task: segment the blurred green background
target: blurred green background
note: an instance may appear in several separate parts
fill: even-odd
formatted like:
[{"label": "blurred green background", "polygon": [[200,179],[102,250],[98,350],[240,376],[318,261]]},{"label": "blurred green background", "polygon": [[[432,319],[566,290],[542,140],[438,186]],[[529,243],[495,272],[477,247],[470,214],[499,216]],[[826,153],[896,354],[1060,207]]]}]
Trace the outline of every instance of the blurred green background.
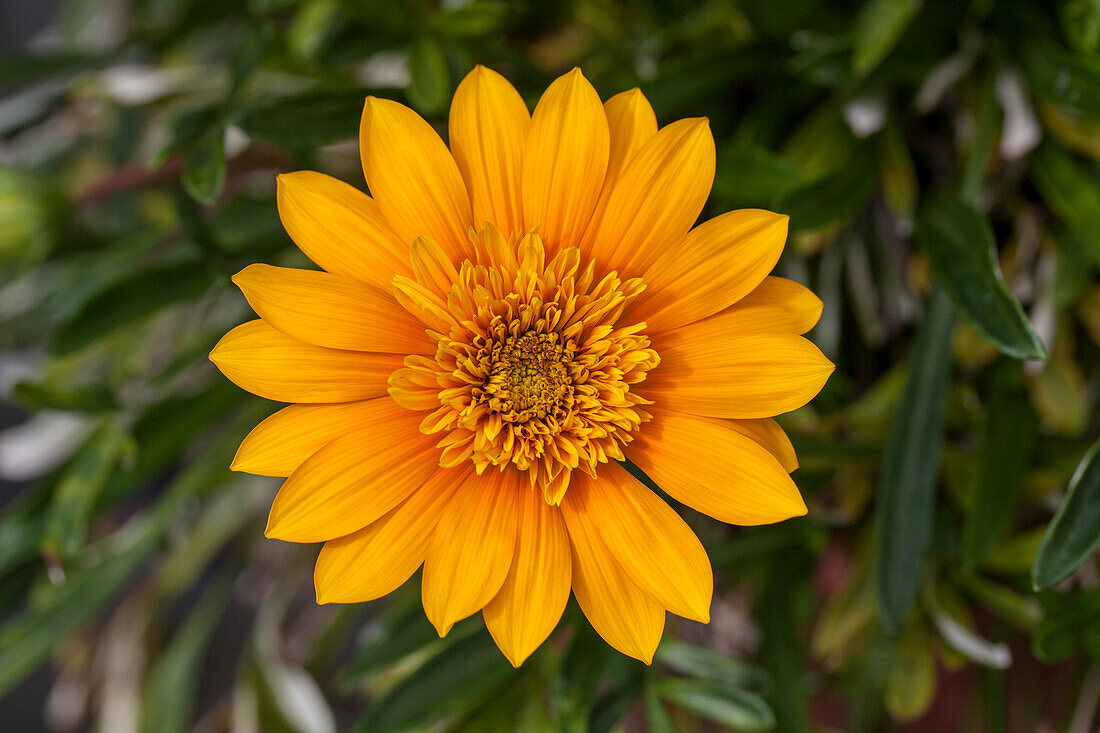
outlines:
[{"label": "blurred green background", "polygon": [[[915,0],[400,2],[333,0],[75,0],[46,4],[7,1],[0,8],[6,54],[0,59],[0,714],[5,731],[566,731],[1096,731],[1100,726],[1100,460],[1097,456],[1100,331],[1100,2]],[[281,229],[273,198],[277,172],[317,168],[362,187],[355,136],[365,94],[406,101],[444,131],[451,91],[475,62],[505,73],[531,104],[554,76],[578,64],[604,97],[639,85],[662,121],[708,115],[719,147],[717,177],[705,217],[736,207],[765,207],[791,215],[791,236],[778,272],[812,286],[826,306],[812,337],[839,368],[814,404],[784,418],[803,465],[796,473],[810,516],[771,527],[732,528],[683,510],[708,547],[718,579],[711,625],[670,619],[655,665],[647,668],[608,649],[571,605],[556,633],[519,671],[510,669],[476,616],[439,641],[423,617],[416,580],[384,600],[351,607],[316,607],[310,573],[317,548],[269,541],[261,533],[276,483],[226,470],[240,437],[275,406],[243,393],[218,375],[205,356],[221,333],[250,316],[228,277],[249,262],[305,263]]]}]

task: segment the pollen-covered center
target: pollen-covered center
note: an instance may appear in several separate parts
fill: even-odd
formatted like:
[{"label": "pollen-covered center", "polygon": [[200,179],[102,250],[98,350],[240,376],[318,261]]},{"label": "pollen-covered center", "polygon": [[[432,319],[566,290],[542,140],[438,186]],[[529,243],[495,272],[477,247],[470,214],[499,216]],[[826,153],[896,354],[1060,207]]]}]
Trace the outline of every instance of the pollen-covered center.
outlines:
[{"label": "pollen-covered center", "polygon": [[578,248],[566,248],[547,262],[543,244],[533,231],[517,243],[508,242],[491,225],[472,236],[474,256],[455,266],[436,243],[421,237],[412,245],[413,278],[399,276],[393,280],[398,301],[427,326],[426,332],[435,344],[434,356],[409,356],[390,379],[390,394],[405,407],[426,412],[420,431],[440,434],[441,466],[453,467],[470,460],[479,473],[490,467],[523,471],[551,504],[559,503],[567,488],[571,471],[576,468],[594,476],[597,464],[624,457],[620,447],[632,440],[631,433],[652,417],[643,409],[649,402],[632,389],[660,362],[643,332],[644,324],[619,324],[624,309],[645,287],[641,278],[622,280],[614,271],[597,279],[593,262],[582,263]]},{"label": "pollen-covered center", "polygon": [[504,324],[500,324],[496,337],[481,347],[482,357],[490,363],[490,376],[484,394],[490,408],[510,423],[521,423],[533,418],[541,420],[562,418],[572,406],[572,380],[568,368],[576,349],[568,344],[563,345],[558,332],[540,333],[530,331],[517,335],[508,334]]}]

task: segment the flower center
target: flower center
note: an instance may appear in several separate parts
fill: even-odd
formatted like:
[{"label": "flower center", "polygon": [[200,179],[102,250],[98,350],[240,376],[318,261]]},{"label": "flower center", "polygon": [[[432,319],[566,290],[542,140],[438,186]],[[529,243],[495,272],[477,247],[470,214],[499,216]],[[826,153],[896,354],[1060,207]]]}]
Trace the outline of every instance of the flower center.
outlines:
[{"label": "flower center", "polygon": [[613,272],[597,279],[593,262],[582,268],[579,249],[565,248],[547,263],[544,247],[534,231],[517,244],[506,241],[492,226],[472,236],[474,255],[456,268],[433,242],[419,238],[412,248],[412,268],[416,279],[400,276],[394,279],[395,294],[404,307],[423,321],[436,345],[435,357],[410,356],[390,378],[390,395],[411,410],[432,410],[421,423],[422,433],[440,433],[441,467],[453,467],[470,460],[479,474],[491,466],[525,473],[550,504],[560,503],[573,469],[595,476],[597,464],[624,458],[621,448],[651,415],[643,407],[651,403],[633,390],[660,361],[643,332],[644,324],[618,324],[623,309],[646,287],[640,278],[622,280]]},{"label": "flower center", "polygon": [[533,418],[540,420],[552,419],[561,420],[573,405],[573,387],[567,366],[574,354],[575,347],[565,348],[560,342],[559,334],[528,331],[518,336],[509,335],[482,347],[480,353],[489,363],[489,379],[484,388],[484,398],[491,410],[500,414],[502,419],[512,423],[521,423]]}]

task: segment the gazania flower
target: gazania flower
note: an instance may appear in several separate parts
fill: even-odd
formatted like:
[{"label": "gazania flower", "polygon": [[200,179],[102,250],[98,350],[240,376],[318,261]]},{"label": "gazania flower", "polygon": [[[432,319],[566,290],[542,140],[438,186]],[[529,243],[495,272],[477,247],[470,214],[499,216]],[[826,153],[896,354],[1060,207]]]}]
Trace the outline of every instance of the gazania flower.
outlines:
[{"label": "gazania flower", "polygon": [[240,446],[233,469],[287,478],[273,504],[266,536],[294,542],[324,542],[314,573],[318,602],[361,602],[399,588],[421,565],[424,610],[441,635],[478,610],[507,659],[517,666],[550,635],[572,591],[593,626],[613,648],[649,663],[669,612],[707,622],[714,580],[705,550],[677,512],[621,465],[629,459],[675,500],[724,522],[749,526],[780,521],[807,512],[789,473],[798,465],[791,444],[771,417],[802,406],[818,392],[834,368],[802,334],[816,324],[822,303],[802,285],[769,275],[785,243],[787,217],[760,210],[732,211],[692,228],[708,196],[715,168],[715,147],[706,119],[684,119],[658,129],[653,110],[637,89],[603,103],[578,69],[554,81],[531,114],[516,90],[499,74],[479,66],[458,86],[449,115],[450,150],[427,122],[397,102],[368,97],[360,129],[361,160],[371,196],[315,171],[279,176],[280,218],[294,241],[323,271],[251,265],[233,278],[260,317],[230,331],[210,355],[227,378],[259,396],[292,404],[261,423]]}]

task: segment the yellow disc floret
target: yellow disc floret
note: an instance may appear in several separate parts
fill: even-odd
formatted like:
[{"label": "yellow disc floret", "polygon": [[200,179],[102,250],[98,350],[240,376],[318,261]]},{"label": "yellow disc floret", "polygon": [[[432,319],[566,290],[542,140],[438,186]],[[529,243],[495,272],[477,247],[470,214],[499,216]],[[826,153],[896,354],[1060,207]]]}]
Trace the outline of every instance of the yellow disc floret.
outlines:
[{"label": "yellow disc floret", "polygon": [[527,475],[549,503],[558,504],[568,487],[570,471],[577,468],[594,476],[597,463],[623,459],[621,447],[650,415],[641,407],[650,403],[630,389],[660,362],[643,332],[644,324],[618,325],[624,307],[645,288],[640,277],[622,281],[614,271],[597,279],[593,262],[582,269],[579,249],[566,247],[547,263],[543,244],[534,231],[517,243],[507,242],[492,225],[472,235],[474,255],[455,268],[432,241],[421,239],[413,246],[413,278],[399,276],[393,281],[399,302],[426,324],[428,335],[437,341],[435,358],[410,356],[390,380],[390,392],[398,402],[417,410],[434,397],[439,405],[420,425],[423,433],[442,433],[440,465],[453,466],[471,460],[477,471],[511,465]]}]

